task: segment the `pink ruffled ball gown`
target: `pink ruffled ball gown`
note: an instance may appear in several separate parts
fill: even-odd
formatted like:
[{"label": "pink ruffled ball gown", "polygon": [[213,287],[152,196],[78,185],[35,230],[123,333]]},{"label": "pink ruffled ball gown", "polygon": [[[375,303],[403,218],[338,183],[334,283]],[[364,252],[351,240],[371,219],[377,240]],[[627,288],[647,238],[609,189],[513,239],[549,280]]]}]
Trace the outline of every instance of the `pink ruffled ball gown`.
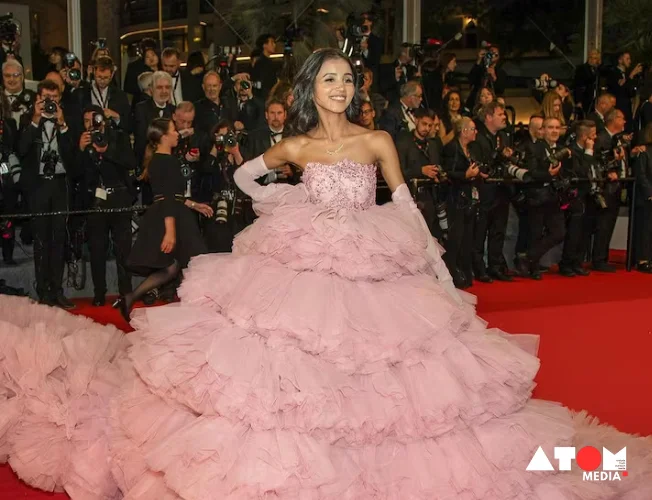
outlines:
[{"label": "pink ruffled ball gown", "polygon": [[[128,335],[79,317],[14,298],[0,298],[0,452],[24,481],[45,490],[64,489],[75,499],[229,500],[233,499],[350,500],[381,499],[535,500],[594,499],[649,500],[652,496],[652,441],[617,432],[558,404],[530,399],[538,366],[536,337],[511,335],[488,329],[476,316],[469,296],[455,292],[437,247],[403,184],[393,195],[394,203],[375,206],[376,166],[344,161],[331,165],[309,163],[299,186],[275,185],[250,189],[260,218],[236,238],[233,254],[203,255],[192,260],[179,293],[181,303],[136,311],[132,323],[136,331]],[[570,472],[529,472],[525,469],[540,445],[552,460],[554,446],[587,446],[616,451],[627,445],[628,477],[616,482],[585,482],[576,464]],[[242,170],[239,180],[246,192],[252,178],[266,172],[260,157]]]}]

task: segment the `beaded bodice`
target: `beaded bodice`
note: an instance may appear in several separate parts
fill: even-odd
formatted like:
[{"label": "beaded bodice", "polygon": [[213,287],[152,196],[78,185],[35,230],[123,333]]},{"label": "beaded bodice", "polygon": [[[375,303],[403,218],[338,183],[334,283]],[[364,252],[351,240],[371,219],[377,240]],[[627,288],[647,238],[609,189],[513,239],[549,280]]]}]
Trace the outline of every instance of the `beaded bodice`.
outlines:
[{"label": "beaded bodice", "polygon": [[303,174],[303,181],[309,194],[311,203],[326,205],[331,208],[344,208],[356,210],[364,210],[376,204],[376,166],[372,164],[362,164],[345,159],[333,164],[325,164],[312,162],[307,164]]}]

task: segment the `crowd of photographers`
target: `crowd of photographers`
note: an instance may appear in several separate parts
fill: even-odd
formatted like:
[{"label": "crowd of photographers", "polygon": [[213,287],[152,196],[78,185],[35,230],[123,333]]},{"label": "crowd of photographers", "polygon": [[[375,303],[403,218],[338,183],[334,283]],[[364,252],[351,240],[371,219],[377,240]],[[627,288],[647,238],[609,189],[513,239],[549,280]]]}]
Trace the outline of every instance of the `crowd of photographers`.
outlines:
[{"label": "crowd of photographers", "polygon": [[[642,104],[637,117],[642,125],[634,129],[631,98],[639,67],[631,71],[628,53],[619,60],[618,75],[608,78],[609,92],[601,92],[591,59],[577,71],[574,106],[570,88],[541,76],[542,114],[532,116],[528,127],[518,131],[508,122],[503,95],[509,79],[501,67],[498,47],[483,47],[467,78],[471,88],[465,100],[452,79],[457,60],[452,52],[425,58],[421,48],[404,43],[394,63],[380,64],[381,42],[373,32],[373,18],[364,15],[356,33],[335,29],[337,45],[354,56],[362,104],[358,120],[361,126],[386,130],[395,140],[402,168],[434,236],[447,248],[445,259],[457,287],[466,288],[474,281],[513,281],[512,267],[519,276],[541,279],[540,258],[553,247],[564,242],[559,272],[568,278],[589,273],[582,265],[587,255],[595,271],[614,272],[608,261],[609,243],[626,190],[625,177],[637,176],[637,255],[639,271],[651,273],[652,191],[652,152],[645,148],[652,140],[652,128],[648,127],[652,98]],[[86,68],[76,56],[60,49],[51,54],[52,66],[35,93],[24,88],[24,72],[18,57],[9,56],[2,66],[3,93],[0,97],[1,211],[44,213],[91,209],[100,210],[85,217],[60,215],[38,216],[21,226],[22,242],[33,243],[37,294],[40,302],[66,308],[75,307],[63,293],[64,266],[88,249],[96,306],[105,304],[107,255],[115,255],[120,295],[131,292],[132,277],[125,264],[137,222],[129,208],[138,201],[145,205],[152,202],[151,188],[139,177],[147,143],[147,128],[154,117],[171,117],[181,137],[174,154],[180,159],[188,199],[213,206],[214,217],[199,217],[209,252],[230,252],[234,235],[255,219],[250,201],[233,184],[233,173],[242,163],[261,154],[284,137],[286,113],[293,100],[291,83],[285,71],[279,71],[270,57],[276,50],[275,36],[264,35],[258,38],[247,73],[234,70],[235,50],[225,50],[212,71],[201,53],[190,54],[184,65],[177,49],[167,48],[159,54],[155,41],[143,39],[137,59],[130,63],[122,86],[117,80],[115,64],[104,44],[100,42]],[[509,267],[503,251],[510,205],[520,217],[517,257]],[[3,219],[1,239],[4,263],[12,266],[17,221]],[[300,169],[289,164],[269,174],[262,182],[300,182]],[[146,301],[175,298],[173,285],[149,296]],[[380,188],[379,203],[387,198]],[[633,141],[629,130],[639,132]]]}]

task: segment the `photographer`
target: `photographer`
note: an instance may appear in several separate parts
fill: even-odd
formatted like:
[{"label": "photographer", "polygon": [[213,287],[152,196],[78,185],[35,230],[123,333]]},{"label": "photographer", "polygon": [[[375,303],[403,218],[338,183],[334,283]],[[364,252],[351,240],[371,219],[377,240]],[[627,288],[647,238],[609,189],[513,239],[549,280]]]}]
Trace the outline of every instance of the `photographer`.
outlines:
[{"label": "photographer", "polygon": [[[136,167],[136,160],[130,145],[129,137],[122,130],[107,126],[103,108],[96,106],[90,106],[83,111],[84,129],[79,141],[79,151],[78,162],[83,170],[84,184],[86,195],[86,208],[103,209],[130,207],[136,197],[134,172]],[[126,261],[131,248],[131,212],[121,213],[101,213],[89,215],[87,227],[91,269],[94,288],[93,306],[101,306],[105,305],[107,245],[110,235],[115,255],[120,296],[132,292],[131,274],[126,267]]]},{"label": "photographer", "polygon": [[235,234],[252,222],[251,211],[245,209],[243,205],[244,196],[237,188],[233,179],[234,172],[244,161],[234,129],[228,121],[222,121],[216,125],[211,134],[213,145],[210,152],[211,170],[210,190],[212,194],[211,204],[216,216],[205,220],[203,231],[207,247],[211,253],[220,252],[231,252]]},{"label": "photographer", "polygon": [[444,147],[444,169],[452,183],[449,193],[448,204],[449,237],[446,243],[446,251],[444,259],[457,288],[464,289],[472,286],[473,276],[472,268],[473,236],[479,198],[479,193],[477,184],[480,171],[479,167],[475,160],[478,155],[475,142],[477,129],[473,121],[467,117],[463,117],[454,124],[455,139]]},{"label": "photographer", "polygon": [[443,100],[444,96],[450,91],[453,85],[453,74],[457,66],[457,59],[454,53],[447,52],[441,55],[439,62],[433,71],[427,71],[424,67],[423,84],[426,100],[426,104],[429,108],[438,110],[442,108]]},{"label": "photographer", "polygon": [[416,126],[413,115],[415,111],[421,107],[423,96],[423,90],[421,85],[416,81],[410,81],[400,87],[400,100],[390,104],[379,121],[379,128],[388,132],[392,137],[395,142],[402,131],[412,132]]},{"label": "photographer", "polygon": [[596,103],[597,93],[599,90],[599,83],[601,63],[601,53],[597,50],[590,50],[587,62],[576,67],[573,84],[575,101],[578,107],[582,108],[584,114],[588,119],[588,114],[592,111]]},{"label": "photographer", "polygon": [[237,75],[234,87],[234,91],[236,96],[235,113],[236,118],[235,127],[236,131],[248,130],[254,130],[264,125],[264,105],[262,100],[254,96],[252,86],[252,82],[243,75]]},{"label": "photographer", "polygon": [[560,206],[559,196],[553,184],[554,178],[559,176],[562,169],[562,162],[567,161],[570,151],[557,147],[560,136],[561,124],[557,118],[546,118],[543,123],[543,140],[537,141],[532,148],[531,153],[526,159],[529,172],[536,184],[526,189],[530,235],[529,249],[524,256],[516,256],[516,268],[520,275],[537,280],[541,280],[541,273],[539,267],[539,261],[550,249],[563,242],[565,235],[565,225],[564,216]]},{"label": "photographer", "polygon": [[[11,115],[18,129],[20,129],[23,122],[23,117],[34,103],[36,94],[32,91],[24,87],[24,73],[23,66],[16,60],[11,59],[2,64],[2,70],[4,93],[8,100],[11,108]],[[31,115],[25,118],[25,122],[29,121]]]},{"label": "photographer", "polygon": [[383,50],[382,41],[377,35],[373,33],[374,17],[372,13],[363,13],[361,17],[361,33],[364,35],[361,41],[360,47],[362,56],[364,61],[364,66],[371,69],[376,80],[379,75],[380,62]]},{"label": "photographer", "polygon": [[[74,147],[60,104],[61,92],[58,84],[50,80],[45,80],[38,84],[37,98],[34,106],[31,124],[22,131],[19,143],[19,155],[22,166],[21,181],[28,196],[29,209],[33,212],[63,211],[68,209],[69,195],[69,184],[75,176]],[[34,218],[32,222],[34,237],[34,254],[37,294],[41,303],[59,306],[66,309],[74,308],[74,304],[64,296],[62,285],[64,266],[64,251],[66,240],[66,217],[62,216]]]},{"label": "photographer", "polygon": [[440,184],[445,180],[445,173],[442,167],[443,146],[438,136],[431,139],[431,134],[437,130],[440,124],[438,116],[433,110],[417,109],[414,114],[416,126],[412,134],[402,134],[399,138],[396,145],[402,172],[406,180],[417,179],[432,179],[436,185],[419,186],[416,197],[416,202],[421,208],[431,233],[438,241],[443,242],[448,235],[448,223],[445,204],[447,193]]},{"label": "photographer", "polygon": [[[0,96],[0,212],[15,212],[19,195],[18,184],[20,179],[21,167],[14,152],[17,135],[16,124],[11,116],[9,104],[5,96]],[[14,221],[1,219],[0,224],[0,236],[4,265],[13,266],[17,265],[13,258],[13,253],[15,241],[15,225]]]},{"label": "photographer", "polygon": [[234,108],[234,104],[230,100],[228,94],[222,97],[222,81],[219,73],[212,71],[207,71],[203,78],[202,88],[204,93],[204,97],[196,103],[196,115],[195,122],[199,130],[209,131],[219,122],[226,119],[233,121],[235,117]]},{"label": "photographer", "polygon": [[[265,114],[266,126],[249,133],[243,151],[243,157],[247,160],[253,159],[261,155],[277,143],[281,141],[283,137],[284,127],[287,116],[287,112],[283,103],[277,100],[271,99],[267,101]],[[296,183],[296,173],[290,165],[287,164],[280,169],[271,171],[261,180],[266,184],[281,181],[285,182]]]},{"label": "photographer", "polygon": [[[563,249],[562,258],[559,264],[559,271],[562,276],[571,277],[578,276],[586,276],[591,274],[582,267],[584,255],[583,236],[584,215],[586,211],[587,198],[591,195],[592,187],[590,183],[580,181],[571,191],[572,195],[565,211],[566,217],[566,231]],[[575,127],[576,139],[570,144],[571,154],[571,162],[565,162],[563,167],[573,167],[568,170],[562,171],[562,175],[567,177],[584,179],[592,177],[596,162],[594,154],[594,146],[597,136],[596,125],[590,121],[578,121]]]},{"label": "photographer", "polygon": [[[502,281],[513,281],[512,277],[507,274],[507,264],[503,253],[511,193],[508,187],[501,184],[484,182],[492,172],[495,162],[501,161],[499,157],[509,158],[513,153],[509,139],[504,130],[507,125],[507,120],[504,106],[497,102],[491,102],[479,110],[476,122],[477,130],[478,161],[487,167],[481,169],[479,182],[480,200],[474,236],[473,268],[476,279],[483,282],[490,282],[494,279]],[[487,241],[488,266],[484,262],[485,240]]]},{"label": "photographer", "polygon": [[625,149],[621,145],[620,140],[626,125],[625,115],[620,109],[613,109],[605,115],[605,129],[598,134],[594,149],[594,154],[599,160],[600,175],[602,198],[590,197],[587,203],[585,221],[584,248],[588,248],[591,236],[594,232],[592,248],[590,252],[593,271],[612,273],[616,271],[615,267],[608,262],[610,244],[617,219],[620,205],[621,186],[619,182],[620,176],[624,177],[627,170]]},{"label": "photographer", "polygon": [[608,92],[615,96],[616,100],[615,107],[623,113],[626,124],[626,131],[630,133],[633,129],[632,100],[636,93],[636,88],[643,73],[643,66],[640,62],[631,71],[631,55],[627,52],[623,52],[618,55],[617,66],[611,69],[608,75],[606,84]]},{"label": "photographer", "polygon": [[[138,45],[138,56],[135,60],[128,63],[124,80],[123,88],[125,92],[132,95],[132,98],[137,98],[140,94],[140,90],[138,84],[138,77],[143,73],[158,70],[158,57],[156,51],[157,44],[155,40],[151,38],[143,38]],[[146,60],[148,51],[153,51],[156,58],[156,64]],[[147,61],[154,65],[154,69],[147,65]]]},{"label": "photographer", "polygon": [[273,62],[270,58],[276,51],[276,41],[273,35],[269,34],[262,34],[256,40],[255,46],[260,52],[255,64],[251,71],[251,82],[260,83],[255,90],[255,96],[263,101],[266,100],[271,90],[277,82],[277,73],[276,68]]},{"label": "photographer", "polygon": [[418,77],[418,69],[414,64],[414,52],[411,44],[403,43],[401,46],[400,52],[397,58],[393,63],[380,66],[380,81],[379,81],[381,92],[389,102],[390,106],[398,101],[400,96],[401,90],[404,85]]},{"label": "photographer", "polygon": [[593,121],[596,124],[597,132],[601,133],[605,128],[604,118],[608,112],[615,108],[616,100],[612,94],[604,93],[597,98],[594,111],[587,115],[587,120]]},{"label": "photographer", "polygon": [[210,145],[208,136],[202,133],[200,129],[194,127],[196,109],[192,102],[184,102],[178,104],[172,118],[179,135],[178,145],[174,147],[172,152],[180,161],[183,177],[186,181],[185,197],[201,201],[206,200],[206,193],[200,193],[204,174],[209,173],[211,160],[209,156]]},{"label": "photographer", "polygon": [[640,272],[647,273],[652,273],[652,123],[648,123],[642,133],[641,142],[645,146],[645,150],[637,159],[634,165],[634,173],[636,180],[636,228],[634,233],[636,238],[636,252],[637,268]]},{"label": "photographer", "polygon": [[490,46],[480,50],[476,61],[469,73],[468,80],[472,88],[466,102],[466,108],[471,110],[476,101],[476,97],[479,91],[484,87],[490,87],[496,96],[503,96],[508,83],[508,77],[505,71],[499,66],[500,56],[499,48],[495,46]]},{"label": "photographer", "polygon": [[127,133],[131,131],[129,122],[130,118],[130,106],[126,93],[118,88],[110,85],[114,75],[114,62],[108,57],[101,57],[96,60],[94,66],[94,81],[90,84],[89,88],[84,89],[81,95],[81,103],[82,109],[87,109],[90,105],[98,106],[104,110],[105,120],[110,120],[116,126],[120,128]]}]

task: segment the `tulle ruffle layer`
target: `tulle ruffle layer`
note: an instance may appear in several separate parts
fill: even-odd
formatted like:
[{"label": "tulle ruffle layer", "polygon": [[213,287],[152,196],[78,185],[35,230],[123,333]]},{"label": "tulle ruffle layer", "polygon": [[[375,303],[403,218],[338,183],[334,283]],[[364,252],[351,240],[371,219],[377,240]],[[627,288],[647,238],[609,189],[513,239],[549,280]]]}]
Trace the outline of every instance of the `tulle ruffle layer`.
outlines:
[{"label": "tulle ruffle layer", "polygon": [[74,316],[60,310],[34,304],[28,299],[0,296],[0,461],[7,461],[26,484],[48,491],[66,491],[75,499],[116,499],[122,498],[110,472],[108,435],[109,399],[116,394],[122,383],[122,375],[112,362],[125,346],[124,334],[113,327],[99,325],[86,318]]},{"label": "tulle ruffle layer", "polygon": [[304,184],[294,186],[282,185],[266,187],[263,198],[254,202],[254,207],[260,215],[259,219],[236,237],[233,250],[235,255],[264,255],[287,267],[300,271],[309,270],[320,273],[333,273],[349,279],[361,280],[389,280],[400,276],[420,274],[430,272],[428,258],[425,250],[427,246],[427,235],[417,220],[408,211],[392,203],[361,210],[328,207],[308,202],[309,196]]}]

